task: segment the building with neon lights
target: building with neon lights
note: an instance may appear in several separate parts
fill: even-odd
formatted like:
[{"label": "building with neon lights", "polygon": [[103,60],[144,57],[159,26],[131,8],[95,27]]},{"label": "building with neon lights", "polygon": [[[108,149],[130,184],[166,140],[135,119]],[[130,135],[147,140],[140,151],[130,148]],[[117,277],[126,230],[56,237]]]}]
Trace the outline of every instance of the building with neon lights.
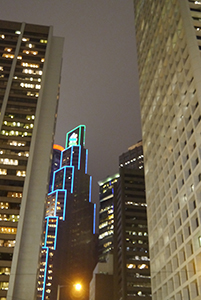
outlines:
[{"label": "building with neon lights", "polygon": [[201,212],[201,141],[200,137],[201,127],[201,86],[200,82],[201,74],[201,1],[187,0],[140,1],[134,0],[136,37],[137,43],[141,109],[142,131],[144,150],[145,173],[147,197],[149,238],[153,299],[174,300],[178,299],[193,300],[201,298],[201,275],[200,270],[201,248],[200,240]]},{"label": "building with neon lights", "polygon": [[53,27],[6,21],[0,21],[0,127],[0,206],[1,210],[0,217],[0,299],[14,299],[33,299],[36,292],[38,262],[39,258],[44,215],[44,202],[42,201],[47,193],[47,184],[49,175],[50,159],[52,148],[58,102],[63,44],[63,38],[53,36]]},{"label": "building with neon lights", "polygon": [[87,299],[89,292],[89,285],[95,265],[97,261],[97,236],[95,233],[95,225],[96,205],[91,202],[91,191],[92,177],[87,174],[87,170],[88,150],[84,148],[85,144],[85,133],[86,129],[84,125],[80,125],[66,134],[66,147],[61,153],[60,165],[53,175],[52,191],[48,195],[46,203],[45,234],[40,267],[40,271],[38,285],[38,299],[56,299],[58,286],[62,286],[60,293],[60,299],[65,299],[71,296],[71,288],[76,281],[80,281],[83,286],[83,299]]}]

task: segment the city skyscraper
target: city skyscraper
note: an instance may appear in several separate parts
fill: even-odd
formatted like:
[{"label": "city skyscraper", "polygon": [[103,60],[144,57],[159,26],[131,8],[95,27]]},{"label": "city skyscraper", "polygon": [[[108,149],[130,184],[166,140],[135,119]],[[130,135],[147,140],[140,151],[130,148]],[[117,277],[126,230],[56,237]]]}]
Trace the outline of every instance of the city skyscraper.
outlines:
[{"label": "city skyscraper", "polygon": [[112,253],[114,245],[113,246],[114,226],[114,186],[118,179],[120,173],[116,173],[115,175],[109,176],[102,180],[98,182],[100,188],[99,189],[99,197],[100,201],[99,208],[99,236],[98,249],[99,261],[105,262],[104,261],[106,260],[108,253]]},{"label": "city skyscraper", "polygon": [[151,294],[150,264],[149,253],[148,238],[147,215],[147,209],[145,188],[143,162],[143,153],[142,142],[138,143],[128,148],[127,152],[122,154],[119,158],[120,170],[119,179],[115,185],[114,194],[114,262],[114,299],[118,300],[137,299],[144,299],[151,300]]},{"label": "city skyscraper", "polygon": [[33,299],[36,294],[37,274],[40,251],[43,220],[45,207],[44,201],[48,188],[50,162],[56,118],[59,90],[63,43],[63,38],[54,37],[52,27],[43,26],[14,22],[0,21],[0,107],[1,111],[0,120],[0,205],[1,209],[0,220],[0,299]]},{"label": "city skyscraper", "polygon": [[201,299],[201,271],[200,263],[201,255],[200,230],[201,216],[200,212],[201,202],[201,170],[200,166],[201,152],[201,141],[200,137],[201,127],[201,87],[200,83],[201,69],[201,1],[176,0],[150,1],[152,0],[140,1],[134,0],[135,21],[138,58],[143,147],[144,153],[146,188],[146,192],[148,208],[148,221],[153,299],[174,300],[190,300]]},{"label": "city skyscraper", "polygon": [[93,269],[97,261],[97,236],[95,233],[95,228],[96,204],[91,202],[91,191],[92,177],[87,174],[88,150],[84,148],[85,144],[85,133],[86,129],[84,125],[81,125],[67,133],[66,142],[66,148],[61,152],[59,165],[57,170],[53,172],[52,190],[48,195],[46,203],[46,219],[45,217],[46,226],[44,232],[44,241],[42,249],[42,254],[40,266],[40,271],[38,283],[38,295],[37,299],[50,300],[56,299],[58,291],[60,295],[59,299],[71,299],[71,293],[73,286],[77,281],[81,283],[83,287],[82,294],[82,299],[88,299],[89,293],[89,284],[92,277]]}]

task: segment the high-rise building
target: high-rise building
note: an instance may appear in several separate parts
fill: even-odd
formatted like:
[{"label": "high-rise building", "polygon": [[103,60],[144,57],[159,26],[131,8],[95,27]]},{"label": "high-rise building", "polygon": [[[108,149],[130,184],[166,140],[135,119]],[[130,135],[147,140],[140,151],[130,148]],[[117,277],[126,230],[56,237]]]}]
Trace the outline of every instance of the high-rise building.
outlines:
[{"label": "high-rise building", "polygon": [[143,154],[142,143],[137,143],[128,149],[128,152],[123,154],[119,157],[120,169],[120,176],[115,186],[114,193],[114,261],[114,299],[119,300],[145,299],[150,300],[151,296],[150,262],[149,255],[147,217],[147,209],[144,178],[143,161]]},{"label": "high-rise building", "polygon": [[114,283],[113,276],[113,255],[108,253],[105,262],[98,262],[93,272],[93,277],[90,283],[90,293],[89,300],[103,300],[101,299],[108,300],[113,300],[113,287]]},{"label": "high-rise building", "polygon": [[[0,220],[0,299],[11,299],[33,299],[36,292],[38,263],[40,252],[42,230],[44,210],[44,201],[48,188],[48,182],[50,162],[58,101],[63,43],[63,38],[54,37],[52,27],[43,26],[14,22],[0,21],[0,107],[1,111],[0,120],[0,205],[1,209]],[[9,290],[7,295],[8,285]]]},{"label": "high-rise building", "polygon": [[87,174],[88,150],[84,149],[85,143],[85,126],[81,125],[67,133],[66,142],[66,147],[61,153],[59,168],[53,172],[52,190],[48,195],[46,203],[46,226],[44,232],[44,243],[43,243],[38,284],[38,299],[47,300],[47,299],[54,300],[59,292],[59,299],[71,299],[71,292],[74,284],[78,281],[82,284],[83,288],[82,292],[82,299],[88,299],[89,293],[89,284],[92,277],[93,270],[97,261],[97,236],[95,233],[95,227],[96,205],[91,202],[91,191],[92,177]]},{"label": "high-rise building", "polygon": [[200,166],[201,152],[201,141],[200,137],[201,127],[201,86],[200,82],[201,68],[201,1],[184,0],[140,1],[134,0],[136,36],[137,43],[140,90],[142,129],[145,168],[146,190],[148,209],[148,220],[153,299],[174,300],[190,300],[201,299],[201,282],[200,263],[201,255],[200,232],[201,216],[200,212],[201,204],[201,170]]},{"label": "high-rise building", "polygon": [[135,169],[141,169],[144,167],[143,156],[143,146],[142,141],[140,141],[136,144],[135,144],[128,148],[128,151],[119,156],[119,168],[126,167],[124,168]]},{"label": "high-rise building", "polygon": [[99,191],[99,197],[100,201],[99,208],[99,236],[98,249],[99,261],[105,262],[104,261],[106,260],[108,253],[112,253],[113,251],[114,221],[114,186],[119,176],[119,173],[116,173],[115,175],[109,176],[102,180],[98,182],[100,188]]}]

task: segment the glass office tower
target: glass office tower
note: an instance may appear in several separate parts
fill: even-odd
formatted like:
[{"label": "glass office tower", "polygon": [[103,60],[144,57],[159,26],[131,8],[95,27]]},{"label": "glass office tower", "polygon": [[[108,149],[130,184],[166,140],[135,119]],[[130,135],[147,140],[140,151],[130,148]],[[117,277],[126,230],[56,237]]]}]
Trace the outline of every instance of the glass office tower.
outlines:
[{"label": "glass office tower", "polygon": [[[1,111],[0,120],[0,205],[1,209],[0,220],[0,299],[12,299],[13,295],[19,299],[33,298],[36,290],[37,276],[37,269],[40,250],[44,205],[43,200],[46,194],[55,124],[60,80],[63,39],[52,36],[52,27],[13,22],[0,21],[0,107]],[[9,276],[10,276],[9,291],[7,295]]]},{"label": "glass office tower", "polygon": [[200,82],[201,72],[201,1],[175,0],[150,0],[142,1],[134,0],[135,20],[139,74],[141,111],[147,201],[148,207],[148,219],[153,299],[174,300],[190,300],[201,299],[201,280],[200,265],[201,255],[200,230],[201,216],[200,212],[201,204],[201,169],[200,165],[201,153],[201,86]]}]

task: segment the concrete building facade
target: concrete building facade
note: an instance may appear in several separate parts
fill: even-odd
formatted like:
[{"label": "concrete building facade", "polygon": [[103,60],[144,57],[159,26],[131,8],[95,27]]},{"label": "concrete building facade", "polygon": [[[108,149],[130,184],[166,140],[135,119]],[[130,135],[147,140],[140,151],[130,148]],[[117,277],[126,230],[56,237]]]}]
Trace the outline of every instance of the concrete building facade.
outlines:
[{"label": "concrete building facade", "polygon": [[201,127],[201,31],[201,2],[189,0],[153,0],[140,1],[134,0],[135,21],[138,58],[141,112],[147,201],[148,207],[148,220],[153,299],[174,300],[195,300],[201,298],[201,282],[200,265],[201,255],[200,232],[201,216],[200,212],[201,204],[201,167],[200,163],[201,157],[201,141],[200,137]]},{"label": "concrete building facade", "polygon": [[50,162],[56,118],[61,69],[63,38],[54,37],[52,27],[13,22],[0,21],[0,75],[1,79],[0,86],[0,106],[1,110],[0,121],[0,205],[1,209],[0,222],[0,300],[10,299],[33,299],[36,292],[38,264],[39,260],[44,210],[44,201],[48,186]]}]

